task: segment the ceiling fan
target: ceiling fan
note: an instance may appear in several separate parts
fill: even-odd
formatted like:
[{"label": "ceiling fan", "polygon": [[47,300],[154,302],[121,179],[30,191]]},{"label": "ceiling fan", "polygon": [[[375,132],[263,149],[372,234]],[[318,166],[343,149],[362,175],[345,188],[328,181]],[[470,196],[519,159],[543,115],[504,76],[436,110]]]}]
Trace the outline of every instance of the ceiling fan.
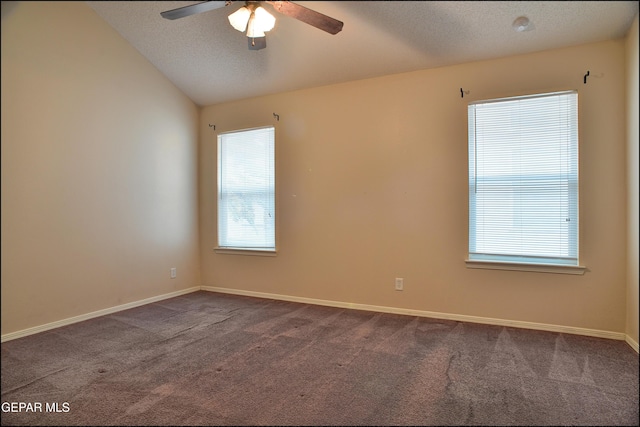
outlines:
[{"label": "ceiling fan", "polygon": [[[289,16],[334,35],[342,30],[343,22],[289,1],[246,1],[244,5],[228,17],[231,25],[237,30],[247,34],[249,50],[258,50],[266,47],[266,32],[272,29],[275,23],[275,18],[262,7],[262,3],[267,3],[280,13]],[[235,3],[234,1],[205,1],[195,4],[161,12],[162,18],[173,20],[225,7]]]}]

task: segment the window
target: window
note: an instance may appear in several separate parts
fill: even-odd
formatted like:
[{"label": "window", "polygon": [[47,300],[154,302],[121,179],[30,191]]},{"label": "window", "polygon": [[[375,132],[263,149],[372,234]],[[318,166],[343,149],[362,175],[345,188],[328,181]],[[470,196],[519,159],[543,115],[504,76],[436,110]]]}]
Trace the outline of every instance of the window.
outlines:
[{"label": "window", "polygon": [[[578,126],[577,93],[572,91],[475,102],[468,105],[469,157],[469,250],[468,266],[480,268],[501,268],[498,264],[509,269],[561,272],[581,274],[584,268],[578,266]],[[551,266],[549,270],[529,266]],[[577,267],[577,271],[571,271],[571,267]]]},{"label": "window", "polygon": [[218,248],[223,249],[235,249],[257,251],[275,251],[275,131],[273,127],[266,127],[225,133],[218,135]]}]

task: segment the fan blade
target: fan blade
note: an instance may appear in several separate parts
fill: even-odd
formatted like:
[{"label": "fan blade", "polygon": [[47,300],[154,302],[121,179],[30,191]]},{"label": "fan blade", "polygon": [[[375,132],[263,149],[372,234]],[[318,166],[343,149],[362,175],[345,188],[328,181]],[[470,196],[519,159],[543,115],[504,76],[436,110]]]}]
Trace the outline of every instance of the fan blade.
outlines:
[{"label": "fan blade", "polygon": [[161,12],[161,16],[166,19],[174,20],[180,18],[217,9],[228,5],[234,2],[232,1],[207,1],[195,4],[179,8]]},{"label": "fan blade", "polygon": [[336,34],[342,30],[343,22],[289,1],[265,1],[274,7],[277,11],[285,15],[292,17],[315,27],[332,34]]}]

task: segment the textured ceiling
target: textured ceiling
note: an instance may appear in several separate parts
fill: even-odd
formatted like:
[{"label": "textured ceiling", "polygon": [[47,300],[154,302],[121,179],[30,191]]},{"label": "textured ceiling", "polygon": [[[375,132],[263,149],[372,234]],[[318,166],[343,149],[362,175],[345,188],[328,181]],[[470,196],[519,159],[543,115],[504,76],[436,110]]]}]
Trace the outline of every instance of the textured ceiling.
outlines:
[{"label": "textured ceiling", "polygon": [[[259,51],[248,51],[246,36],[230,27],[226,17],[245,3],[237,1],[225,7],[175,20],[163,19],[159,12],[201,2],[187,1],[87,1],[91,7],[170,80],[198,105],[204,106],[251,97],[390,74],[533,52],[619,38],[625,35],[638,11],[638,1],[346,1],[334,2],[310,1],[298,2],[306,7],[344,22],[343,31],[333,35],[276,12],[268,5],[264,5],[277,19],[275,28],[266,34],[267,48]],[[511,25],[518,16],[528,16],[533,29],[517,33]]]}]

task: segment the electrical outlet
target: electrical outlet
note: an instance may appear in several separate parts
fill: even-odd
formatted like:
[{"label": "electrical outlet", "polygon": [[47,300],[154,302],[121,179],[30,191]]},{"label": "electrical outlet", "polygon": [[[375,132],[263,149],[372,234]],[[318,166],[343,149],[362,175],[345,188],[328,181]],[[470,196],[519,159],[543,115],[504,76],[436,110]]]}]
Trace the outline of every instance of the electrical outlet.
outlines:
[{"label": "electrical outlet", "polygon": [[176,278],[176,268],[171,268],[170,271],[170,276],[172,279]]},{"label": "electrical outlet", "polygon": [[395,281],[395,290],[399,290],[399,291],[403,290],[403,278],[396,278]]}]

